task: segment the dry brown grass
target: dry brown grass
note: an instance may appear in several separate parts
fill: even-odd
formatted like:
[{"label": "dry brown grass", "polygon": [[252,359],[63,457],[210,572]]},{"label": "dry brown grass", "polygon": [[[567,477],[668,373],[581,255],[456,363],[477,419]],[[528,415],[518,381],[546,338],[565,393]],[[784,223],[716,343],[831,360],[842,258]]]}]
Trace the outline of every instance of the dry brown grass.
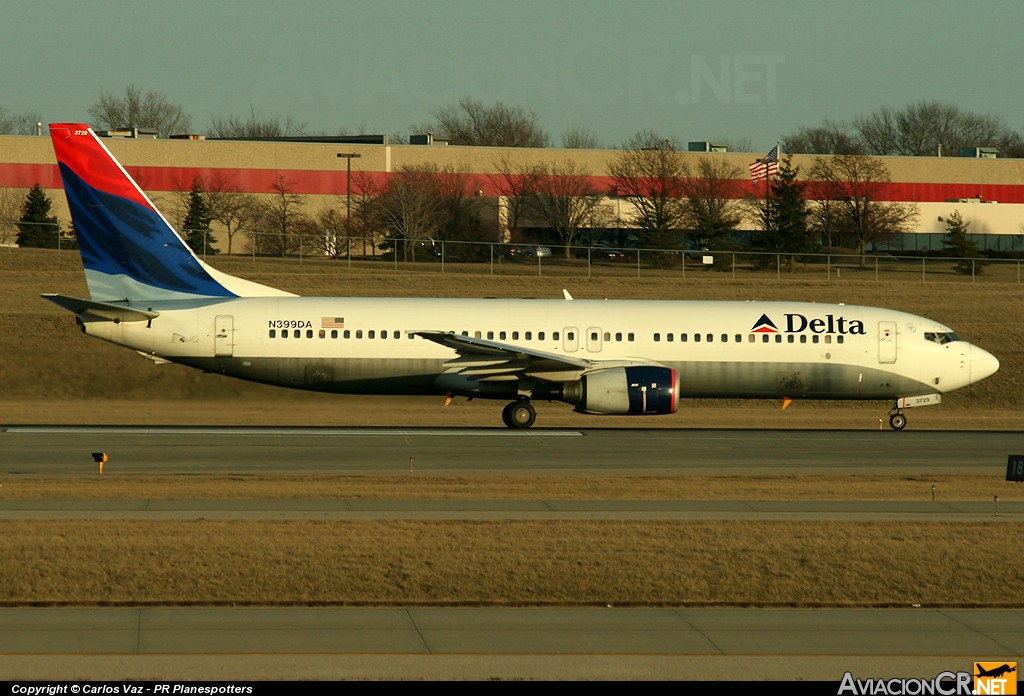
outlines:
[{"label": "dry brown grass", "polygon": [[996,540],[1019,537],[1021,525],[823,522],[635,522],[625,521],[345,522],[269,521],[113,522],[17,521],[4,523],[0,552],[9,562],[0,567],[0,603],[123,604],[568,605],[945,606],[1024,606],[1023,547],[1004,543],[993,562],[980,562],[974,549],[991,548]]}]

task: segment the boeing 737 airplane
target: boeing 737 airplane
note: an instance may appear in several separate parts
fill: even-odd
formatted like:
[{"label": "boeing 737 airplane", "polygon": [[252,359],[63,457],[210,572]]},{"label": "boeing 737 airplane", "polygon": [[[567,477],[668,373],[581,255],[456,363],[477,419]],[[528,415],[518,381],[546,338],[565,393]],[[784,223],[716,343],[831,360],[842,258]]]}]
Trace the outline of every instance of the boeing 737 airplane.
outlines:
[{"label": "boeing 737 airplane", "polygon": [[563,299],[460,299],[301,297],[219,272],[197,257],[87,125],[53,123],[50,131],[83,260],[90,300],[54,294],[43,297],[73,312],[83,332],[131,349],[156,362],[172,362],[248,380],[301,389],[354,394],[430,395],[508,400],[502,418],[509,428],[530,428],[537,417],[530,400],[562,401],[587,414],[640,415],[671,414],[684,397],[811,399],[891,400],[890,425],[898,430],[906,426],[905,407],[939,403],[940,395],[986,378],[998,370],[998,360],[936,321],[898,311],[871,307],[786,302],[574,300],[567,291]]}]

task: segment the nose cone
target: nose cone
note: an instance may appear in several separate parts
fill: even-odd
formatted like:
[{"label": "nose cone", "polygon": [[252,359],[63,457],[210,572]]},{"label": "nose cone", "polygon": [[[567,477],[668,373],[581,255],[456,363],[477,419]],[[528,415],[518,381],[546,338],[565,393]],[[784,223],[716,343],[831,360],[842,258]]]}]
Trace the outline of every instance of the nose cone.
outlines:
[{"label": "nose cone", "polygon": [[972,345],[970,355],[970,382],[973,383],[980,381],[994,374],[999,368],[999,362],[997,358],[990,353],[976,346]]}]

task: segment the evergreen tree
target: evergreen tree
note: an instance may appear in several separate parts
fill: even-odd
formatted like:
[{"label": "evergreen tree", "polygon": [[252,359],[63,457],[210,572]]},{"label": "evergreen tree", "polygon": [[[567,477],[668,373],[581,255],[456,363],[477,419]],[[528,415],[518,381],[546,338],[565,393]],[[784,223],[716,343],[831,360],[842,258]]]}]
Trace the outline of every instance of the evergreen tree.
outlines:
[{"label": "evergreen tree", "polygon": [[59,248],[60,227],[55,216],[50,215],[52,204],[38,183],[28,193],[18,227],[17,242],[20,247]]},{"label": "evergreen tree", "polygon": [[953,267],[954,272],[967,275],[974,273],[981,273],[984,263],[977,261],[972,261],[980,256],[976,242],[967,236],[967,229],[971,223],[963,221],[962,217],[957,209],[946,220],[946,232],[944,238],[944,249],[959,260]]},{"label": "evergreen tree", "polygon": [[792,166],[790,157],[785,157],[781,162],[775,179],[770,182],[765,199],[757,203],[757,210],[762,230],[757,236],[755,245],[759,250],[788,255],[788,267],[791,272],[795,270],[794,265],[795,255],[814,251],[817,246],[813,231],[808,223],[809,211],[805,197],[805,185],[797,179],[799,168]]},{"label": "evergreen tree", "polygon": [[214,247],[214,240],[210,227],[212,216],[207,206],[204,198],[201,184],[198,179],[193,182],[189,199],[189,208],[183,224],[183,231],[186,236],[186,241],[195,253],[202,255],[213,255],[219,253],[218,249]]}]

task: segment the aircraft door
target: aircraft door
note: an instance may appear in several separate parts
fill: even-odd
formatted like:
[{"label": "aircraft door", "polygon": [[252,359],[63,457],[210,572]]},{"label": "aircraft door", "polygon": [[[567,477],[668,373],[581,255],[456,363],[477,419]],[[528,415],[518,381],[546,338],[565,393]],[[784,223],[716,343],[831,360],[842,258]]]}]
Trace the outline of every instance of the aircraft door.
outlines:
[{"label": "aircraft door", "polygon": [[215,333],[214,335],[215,357],[229,357],[233,355],[233,316],[227,315],[218,315],[215,319]]},{"label": "aircraft door", "polygon": [[600,327],[588,327],[586,335],[586,347],[588,352],[596,353],[601,351],[602,347],[602,332]]},{"label": "aircraft door", "polygon": [[880,364],[891,364],[896,362],[897,358],[897,338],[896,323],[888,321],[879,322],[878,353],[878,360]]},{"label": "aircraft door", "polygon": [[563,331],[563,349],[567,352],[573,353],[579,349],[579,337],[577,327],[565,327]]}]

